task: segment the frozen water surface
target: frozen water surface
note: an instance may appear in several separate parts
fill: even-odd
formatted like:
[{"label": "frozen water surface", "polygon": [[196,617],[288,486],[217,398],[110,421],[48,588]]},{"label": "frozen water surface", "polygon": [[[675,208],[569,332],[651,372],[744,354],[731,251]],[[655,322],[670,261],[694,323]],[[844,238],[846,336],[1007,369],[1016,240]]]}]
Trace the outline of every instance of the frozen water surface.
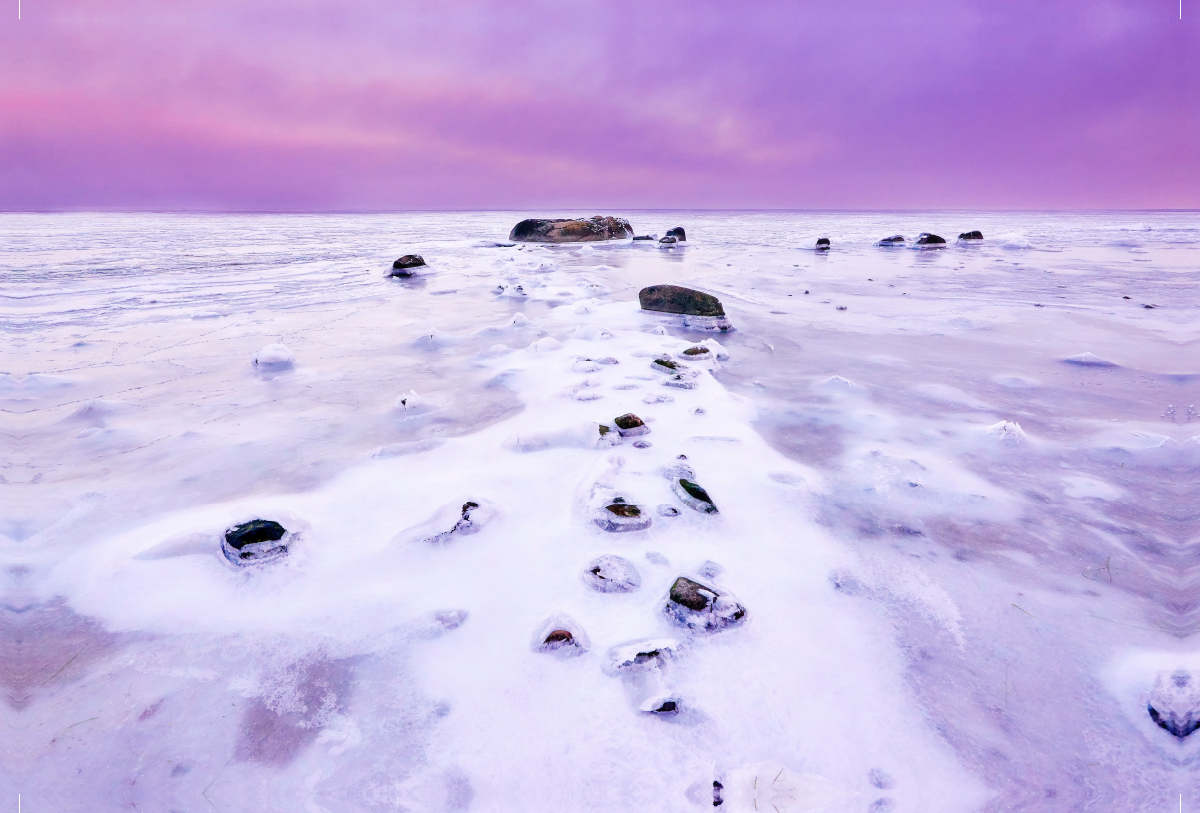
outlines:
[{"label": "frozen water surface", "polygon": [[[34,810],[484,811],[777,810],[781,811],[1168,810],[1200,802],[1200,650],[1198,632],[1200,223],[1194,214],[780,214],[632,212],[641,234],[685,225],[687,244],[496,245],[526,212],[323,216],[0,215],[0,426],[1,684],[0,786]],[[637,309],[637,290],[659,282],[693,286],[718,296],[736,330],[713,337]],[[935,250],[874,246],[880,238],[931,231],[950,240]],[[692,388],[668,387],[650,364],[663,354],[694,371]],[[605,556],[629,589],[600,591],[579,574]],[[419,252],[428,272],[409,279],[385,278],[395,257]],[[701,486],[719,511],[695,511],[679,498],[680,477]],[[642,529],[608,533],[592,520],[613,505]],[[635,438],[598,430],[630,412],[650,429]],[[976,228],[983,243],[955,244],[956,234]],[[803,250],[815,235],[830,237],[829,251]]]}]

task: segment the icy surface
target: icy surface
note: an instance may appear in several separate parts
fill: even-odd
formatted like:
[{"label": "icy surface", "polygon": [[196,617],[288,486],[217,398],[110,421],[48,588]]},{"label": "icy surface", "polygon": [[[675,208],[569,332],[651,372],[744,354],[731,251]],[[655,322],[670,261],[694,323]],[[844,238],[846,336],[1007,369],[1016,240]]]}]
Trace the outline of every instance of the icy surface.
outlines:
[{"label": "icy surface", "polygon": [[[685,225],[687,244],[496,245],[527,212],[332,216],[0,215],[0,555],[4,561],[0,621],[0,791],[29,810],[430,811],[691,811],[704,809],[849,811],[1170,810],[1194,795],[1200,763],[1199,627],[1200,383],[1200,220],[1193,214],[853,214],[626,213],[642,234]],[[719,337],[637,309],[638,289],[666,282],[718,295],[734,330]],[[669,588],[681,575],[734,597],[747,613],[741,623],[711,632],[673,625],[664,610]],[[257,518],[287,528],[288,556],[239,569],[221,555],[224,530]],[[875,247],[881,237],[979,230],[986,239],[927,252]],[[621,557],[638,589],[600,592],[579,575],[602,556]],[[605,533],[592,517],[622,499],[653,520],[645,530]],[[396,255],[421,253],[438,273],[404,280],[384,277]],[[688,509],[671,485],[683,476],[704,486],[720,513]],[[633,411],[651,431],[635,438],[598,429]],[[650,365],[664,355],[686,369],[676,382]],[[811,235],[830,237],[829,251],[812,252]],[[577,645],[543,647],[560,630]]]}]

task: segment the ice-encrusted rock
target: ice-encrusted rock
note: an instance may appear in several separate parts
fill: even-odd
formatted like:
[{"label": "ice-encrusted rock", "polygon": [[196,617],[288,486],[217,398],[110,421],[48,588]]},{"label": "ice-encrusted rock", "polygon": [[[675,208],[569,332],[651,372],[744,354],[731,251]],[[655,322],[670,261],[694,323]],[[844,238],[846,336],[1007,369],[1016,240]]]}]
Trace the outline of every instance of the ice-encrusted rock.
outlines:
[{"label": "ice-encrusted rock", "polygon": [[698,385],[694,377],[682,373],[671,376],[663,381],[662,385],[682,389],[695,389]]},{"label": "ice-encrusted rock", "polygon": [[596,591],[607,593],[626,593],[636,591],[641,585],[641,576],[632,562],[620,556],[605,554],[589,562],[582,574],[583,580]]},{"label": "ice-encrusted rock", "polygon": [[674,237],[679,242],[686,242],[686,233],[684,227],[680,226],[671,228],[667,231],[665,236]]},{"label": "ice-encrusted rock", "polygon": [[477,533],[493,513],[488,506],[482,506],[477,502],[469,500],[462,505],[459,518],[453,526],[447,530],[427,538],[426,541],[432,544],[441,545],[450,543],[455,536],[465,536]]},{"label": "ice-encrusted rock", "polygon": [[679,243],[675,237],[671,236],[663,236],[658,242],[661,244],[671,245]]},{"label": "ice-encrusted rock", "polygon": [[628,413],[615,418],[613,422],[616,426],[619,433],[622,437],[639,436],[650,432],[650,428],[644,423],[640,417],[632,413]]},{"label": "ice-encrusted rock", "polygon": [[663,517],[672,518],[680,515],[680,511],[672,505],[666,504],[660,504],[656,509],[658,514]]},{"label": "ice-encrusted rock", "polygon": [[656,241],[659,237],[656,235],[639,235],[633,237],[633,241]]},{"label": "ice-encrusted rock", "polygon": [[945,246],[946,240],[938,235],[930,233],[921,233],[913,245],[920,247],[926,247]]},{"label": "ice-encrusted rock", "polygon": [[229,561],[239,565],[261,564],[281,558],[288,553],[289,532],[281,525],[273,520],[255,519],[226,529],[222,539],[222,552]]},{"label": "ice-encrusted rock", "polygon": [[702,344],[689,347],[685,349],[678,354],[681,359],[689,361],[696,361],[705,360],[716,357],[710,348]]},{"label": "ice-encrusted rock", "polygon": [[681,709],[681,701],[678,696],[672,693],[655,694],[639,703],[639,710],[646,713],[661,715],[672,715],[678,713]]},{"label": "ice-encrusted rock", "polygon": [[585,632],[573,619],[566,615],[559,614],[547,619],[539,628],[533,639],[532,647],[535,652],[553,654],[559,657],[571,657],[583,654],[590,648],[590,642]]},{"label": "ice-encrusted rock", "polygon": [[672,481],[672,489],[678,498],[686,505],[700,512],[714,514],[719,511],[705,489],[687,477],[681,477]]},{"label": "ice-encrusted rock", "polygon": [[422,256],[413,254],[415,255],[404,255],[393,262],[391,271],[388,276],[397,277],[410,277],[417,273],[419,269],[427,269],[428,267]]},{"label": "ice-encrusted rock", "polygon": [[510,231],[509,240],[520,242],[544,242],[549,243],[592,242],[628,238],[633,236],[633,229],[627,219],[609,216],[594,216],[589,218],[565,219],[527,219],[520,222]]},{"label": "ice-encrusted rock", "polygon": [[875,245],[882,247],[904,246],[906,241],[903,235],[897,235],[899,234],[884,238],[878,241]]},{"label": "ice-encrusted rock", "polygon": [[1027,437],[1018,422],[1003,420],[984,428],[984,434],[1005,445],[1017,445],[1024,441]]},{"label": "ice-encrusted rock", "polygon": [[668,356],[664,354],[654,359],[651,363],[651,368],[657,372],[663,373],[669,375],[678,374],[688,369],[672,359]]},{"label": "ice-encrusted rock", "polygon": [[597,511],[593,518],[593,522],[602,529],[609,532],[626,532],[642,530],[652,525],[652,517],[636,505],[625,502],[622,498],[615,498],[612,502]]},{"label": "ice-encrusted rock", "polygon": [[681,646],[681,642],[673,638],[655,638],[640,640],[612,647],[608,654],[608,670],[617,673],[659,668],[667,661],[675,657]]},{"label": "ice-encrusted rock", "polygon": [[681,286],[671,285],[654,285],[642,289],[639,293],[639,302],[642,309],[651,312],[680,315],[684,326],[698,329],[726,331],[731,327],[720,302],[715,296]]},{"label": "ice-encrusted rock", "polygon": [[1189,671],[1179,670],[1169,674],[1165,672],[1159,674],[1154,688],[1150,695],[1147,706],[1147,711],[1151,719],[1156,725],[1182,741],[1200,729],[1200,685]]},{"label": "ice-encrusted rock", "polygon": [[982,232],[978,230],[974,230],[958,234],[958,241],[982,241],[984,238]]},{"label": "ice-encrusted rock", "polygon": [[674,623],[692,629],[714,632],[742,623],[746,617],[746,609],[730,595],[681,575],[672,583],[663,611]]}]

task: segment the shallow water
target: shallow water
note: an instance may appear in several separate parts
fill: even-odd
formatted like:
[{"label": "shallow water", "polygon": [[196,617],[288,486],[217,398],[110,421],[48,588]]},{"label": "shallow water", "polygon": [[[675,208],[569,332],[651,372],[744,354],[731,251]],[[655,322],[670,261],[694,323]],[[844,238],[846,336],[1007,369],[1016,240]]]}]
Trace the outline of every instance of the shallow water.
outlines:
[{"label": "shallow water", "polygon": [[[0,215],[0,443],[0,554],[2,558],[0,787],[30,810],[690,810],[713,807],[712,781],[724,784],[724,810],[900,811],[1172,809],[1195,798],[1200,734],[1176,737],[1153,721],[1148,705],[1200,718],[1198,622],[1200,403],[1200,218],[1190,213],[631,213],[641,233],[686,225],[688,245],[494,246],[526,212],[331,216]],[[709,338],[637,309],[638,289],[669,281],[716,293],[736,330]],[[682,574],[729,593],[746,608],[745,622],[716,633],[682,629],[662,612],[669,585]],[[237,569],[220,554],[223,529],[256,516],[278,520],[294,534],[286,560]],[[729,358],[697,364],[696,389],[665,388],[650,360],[713,337]],[[602,553],[632,561],[642,584],[630,593],[597,593],[580,575]],[[644,506],[654,519],[647,530],[606,534],[591,517],[615,495]],[[924,251],[871,245],[894,232],[955,234],[982,229],[983,244]],[[657,666],[632,673],[613,666],[610,649],[640,639],[673,639]],[[662,474],[683,455],[720,513],[689,509]],[[545,625],[571,627],[589,648],[574,658],[536,650]],[[646,420],[650,433],[611,445],[596,428],[629,411]],[[432,273],[409,281],[383,277],[393,258],[420,252]],[[295,362],[255,365],[257,352],[283,343]],[[442,535],[476,501],[474,533]],[[656,716],[639,708],[669,696],[679,713]],[[816,236],[832,238],[828,254],[803,249]]]}]

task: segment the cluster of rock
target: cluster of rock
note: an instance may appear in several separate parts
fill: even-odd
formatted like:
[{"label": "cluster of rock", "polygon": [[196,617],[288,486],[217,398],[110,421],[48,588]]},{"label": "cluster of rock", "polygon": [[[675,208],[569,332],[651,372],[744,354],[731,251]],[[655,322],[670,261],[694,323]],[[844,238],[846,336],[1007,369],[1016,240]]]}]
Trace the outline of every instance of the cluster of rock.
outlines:
[{"label": "cluster of rock", "polygon": [[[936,234],[924,232],[920,234],[913,244],[914,247],[941,247],[947,244],[946,239]],[[902,247],[907,245],[905,237],[899,234],[879,240],[875,245],[882,247]],[[984,239],[981,231],[975,230],[959,234],[958,241],[963,242],[980,241]]]}]

